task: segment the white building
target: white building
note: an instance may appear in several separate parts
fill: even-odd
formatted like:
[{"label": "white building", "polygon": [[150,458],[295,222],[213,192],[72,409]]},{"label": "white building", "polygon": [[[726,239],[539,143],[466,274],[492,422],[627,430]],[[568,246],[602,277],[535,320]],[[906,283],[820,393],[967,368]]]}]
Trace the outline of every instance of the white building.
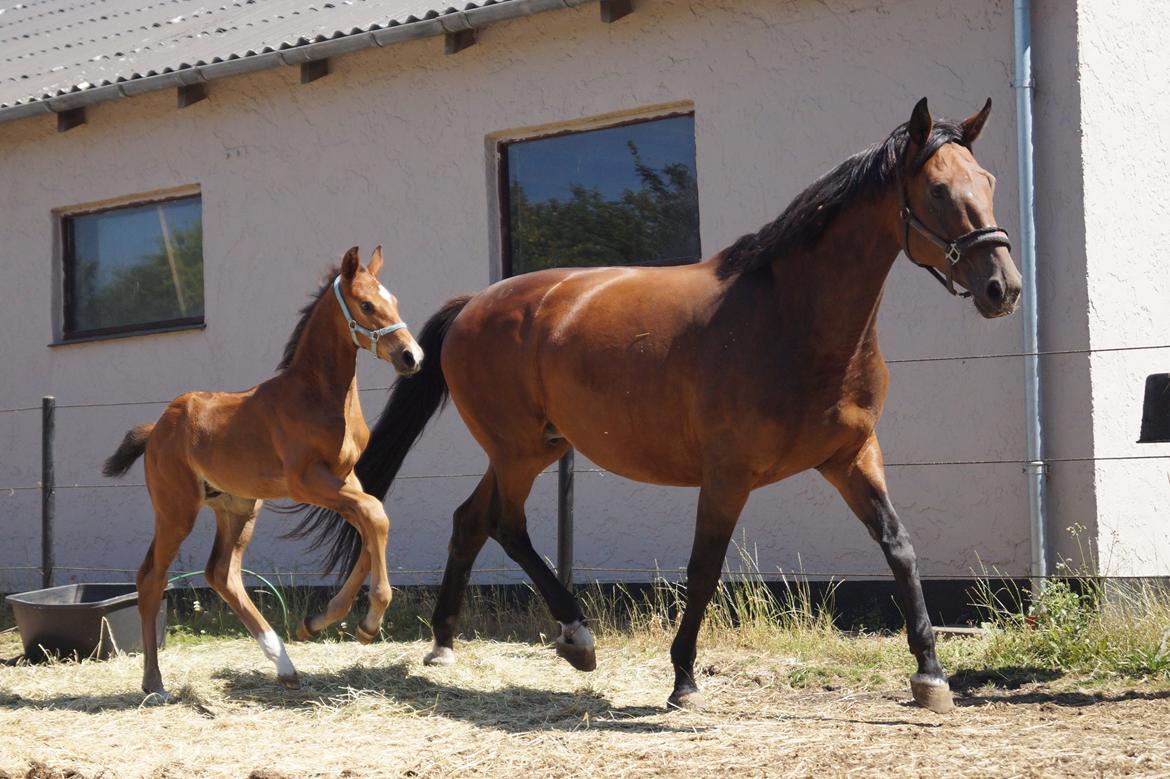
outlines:
[{"label": "white building", "polygon": [[[141,562],[153,524],[139,465],[118,488],[98,471],[127,428],[158,416],[165,400],[189,389],[242,389],[271,376],[307,292],[350,245],[387,247],[386,281],[415,329],[451,294],[483,288],[506,272],[511,211],[501,206],[501,179],[525,184],[530,199],[567,198],[572,170],[610,201],[631,179],[626,130],[527,148],[531,167],[518,172],[514,141],[619,125],[639,128],[639,154],[654,169],[678,163],[693,175],[700,249],[705,257],[773,218],[817,175],[906,121],[915,100],[926,94],[936,115],[965,117],[991,96],[996,106],[975,153],[998,178],[997,217],[1013,236],[1020,235],[1012,5],[1006,0],[634,0],[630,14],[621,0],[505,0],[457,11],[425,0],[244,0],[214,8],[189,0],[142,4],[121,0],[28,0],[0,14],[0,487],[0,592],[35,586],[40,555],[40,397],[57,397],[56,581],[127,578]],[[1041,349],[1040,367],[1047,466],[1049,557],[1079,556],[1071,525],[1107,573],[1165,575],[1170,568],[1170,444],[1137,445],[1144,377],[1170,367],[1170,347],[1170,333],[1170,60],[1160,36],[1170,24],[1170,4],[1111,0],[1033,0],[1036,234]],[[901,259],[888,281],[880,328],[893,382],[880,432],[894,502],[913,536],[924,575],[962,578],[983,566],[1022,577],[1031,569],[1022,316],[989,322]],[[575,484],[577,578],[646,580],[650,569],[684,567],[693,525],[695,491],[638,485],[604,473],[583,472]],[[741,521],[739,539],[757,553],[762,570],[885,576],[881,553],[831,488],[813,473],[755,493]],[[486,459],[450,409],[425,436],[388,501],[394,583],[435,582],[445,559],[451,512],[472,489]],[[248,557],[256,571],[314,571],[300,544],[276,539],[289,520],[266,512]],[[555,475],[540,478],[528,507],[537,550],[555,555]],[[388,366],[363,358],[359,368],[367,419],[377,416],[392,376]],[[201,570],[214,533],[206,515],[184,547],[176,569]],[[494,543],[480,556],[478,582],[521,579]],[[156,311],[131,292],[153,282],[165,300]],[[154,271],[116,269],[156,248]]]}]

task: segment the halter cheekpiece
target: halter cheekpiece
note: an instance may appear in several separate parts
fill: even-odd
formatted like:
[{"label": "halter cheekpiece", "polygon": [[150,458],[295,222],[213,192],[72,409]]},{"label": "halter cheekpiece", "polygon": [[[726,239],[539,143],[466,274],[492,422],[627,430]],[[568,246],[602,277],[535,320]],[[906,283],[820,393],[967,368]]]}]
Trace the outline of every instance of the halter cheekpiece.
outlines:
[{"label": "halter cheekpiece", "polygon": [[[1011,246],[1007,231],[999,226],[990,226],[974,229],[952,240],[947,239],[932,230],[916,217],[910,207],[907,193],[899,167],[897,177],[900,202],[899,216],[903,224],[903,251],[911,262],[926,269],[953,295],[965,298],[972,296],[970,291],[959,293],[954,288],[954,269],[965,253],[974,248],[987,244],[1006,247],[1010,252]],[[915,259],[910,250],[910,232],[911,228],[942,250],[947,261],[947,267],[945,276],[932,266],[922,263]]]},{"label": "halter cheekpiece", "polygon": [[340,305],[342,312],[346,319],[354,345],[360,349],[361,345],[357,337],[359,333],[366,336],[370,341],[369,350],[377,356],[377,343],[379,338],[393,332],[407,327],[406,322],[400,322],[372,331],[358,323],[352,316],[340,290],[341,275],[337,275],[332,285],[334,293]]}]

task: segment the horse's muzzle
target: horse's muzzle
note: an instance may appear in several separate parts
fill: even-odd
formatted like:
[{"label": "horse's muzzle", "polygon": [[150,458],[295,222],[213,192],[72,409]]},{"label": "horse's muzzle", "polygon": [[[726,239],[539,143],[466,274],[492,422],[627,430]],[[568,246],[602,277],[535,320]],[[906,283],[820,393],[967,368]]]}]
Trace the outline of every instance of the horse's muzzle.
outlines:
[{"label": "horse's muzzle", "polygon": [[411,376],[421,371],[424,356],[420,347],[412,341],[411,343],[403,346],[393,352],[391,358],[391,362],[398,374],[402,376]]}]

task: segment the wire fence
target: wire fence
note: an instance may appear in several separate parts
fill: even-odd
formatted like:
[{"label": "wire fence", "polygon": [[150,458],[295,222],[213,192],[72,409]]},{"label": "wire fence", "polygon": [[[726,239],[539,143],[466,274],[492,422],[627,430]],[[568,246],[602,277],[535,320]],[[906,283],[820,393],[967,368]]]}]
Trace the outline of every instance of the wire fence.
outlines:
[{"label": "wire fence", "polygon": [[[1137,582],[1163,580],[1170,584],[1170,573],[1154,574],[1103,574],[1081,573],[1049,574],[1039,577],[1027,572],[995,571],[969,572],[967,577],[949,573],[918,573],[921,581],[989,580],[1030,580],[1039,578],[1045,581],[1130,581]],[[811,580],[821,581],[872,580],[894,581],[895,576],[889,571],[808,571],[804,570],[748,571],[725,568],[720,576],[726,581],[760,581],[778,583],[793,583]],[[586,566],[574,565],[573,571],[585,574],[613,574],[627,580],[633,575],[648,577],[652,581],[680,581],[686,579],[686,567],[642,567]],[[273,578],[331,580],[336,578],[336,572],[286,570],[254,571],[250,574]],[[135,568],[71,565],[56,565],[53,570],[83,573],[115,573],[130,576],[139,571]],[[406,568],[389,568],[389,576],[430,577],[435,585],[445,572],[443,568],[410,569]],[[519,567],[477,567],[472,572],[477,575],[511,575],[528,581],[528,575]],[[41,572],[41,567],[29,565],[0,566],[0,572]],[[198,574],[193,572],[176,569],[168,571],[168,576]],[[594,582],[607,583],[595,576]]]},{"label": "wire fence", "polygon": [[[1170,344],[1149,344],[1144,345],[1043,350],[1032,352],[1000,352],[979,354],[934,356],[885,359],[889,365],[944,362],[961,362],[982,360],[1079,355],[1088,355],[1106,353],[1133,352],[1170,349]],[[167,399],[85,403],[57,404],[57,409],[103,408],[128,406],[169,404],[174,398]],[[6,408],[0,409],[0,414],[39,411],[43,407],[34,406]],[[360,392],[384,392],[393,389],[391,385],[362,388],[358,388]]]},{"label": "wire fence", "polygon": [[[884,463],[884,468],[995,465],[1026,465],[1033,462],[1048,464],[1065,463],[1111,462],[1146,460],[1170,460],[1170,454],[1091,456],[1079,457],[1049,457],[1035,461],[1017,458],[1007,459],[929,460]],[[54,490],[93,489],[145,488],[146,484],[142,482],[112,482],[108,483],[94,483],[54,484]],[[438,474],[409,474],[397,476],[395,481],[461,479],[463,478],[482,478],[483,471],[473,472]],[[41,485],[37,483],[25,485],[0,485],[0,494],[29,490],[39,490]],[[618,475],[606,469],[582,467],[572,469],[573,474],[597,474]],[[559,473],[554,470],[544,470],[537,476],[554,476]]]},{"label": "wire fence", "polygon": [[[1062,457],[1045,457],[1037,461],[1026,458],[947,459],[895,461],[885,463],[885,468],[919,468],[973,466],[1025,466],[1034,462],[1046,464],[1170,460],[1170,454],[1152,453]],[[888,359],[886,364],[899,365],[1047,357],[1170,350],[1170,344],[1151,344],[1147,345],[1064,349]],[[685,568],[603,567],[574,565],[573,569],[584,574],[651,575],[658,577],[685,577]],[[892,579],[892,573],[876,571],[802,571],[797,574],[779,571],[773,574],[763,574],[764,579],[784,579],[796,576],[819,579],[863,578],[868,579]],[[173,398],[154,400],[137,400],[83,403],[57,403],[55,408],[61,410],[167,405]],[[111,482],[107,483],[54,483],[53,490],[143,489],[147,485],[142,482]],[[454,473],[402,474],[395,481],[440,480],[482,478],[483,471]],[[53,570],[86,573],[98,572],[132,574],[137,569],[54,564]],[[305,578],[323,578],[331,575],[317,571],[290,571],[260,572],[266,576]],[[0,497],[28,491],[42,490],[40,481],[28,484],[0,485]],[[392,572],[398,576],[441,576],[444,569],[399,569]],[[1070,574],[1046,576],[1045,579],[1138,579],[1151,577],[1123,576],[1088,577]],[[520,568],[476,568],[476,574],[524,574]],[[43,405],[1,408],[0,415],[42,411]],[[0,572],[43,571],[39,565],[0,566]],[[611,474],[607,469],[596,467],[574,467],[572,474]],[[954,579],[954,574],[922,574],[922,579]],[[389,391],[393,386],[376,386],[359,389],[364,393]],[[996,573],[996,578],[1029,578],[1029,574]],[[548,469],[538,474],[543,477],[558,474],[556,469]],[[724,577],[734,579],[741,574],[727,570]]]}]

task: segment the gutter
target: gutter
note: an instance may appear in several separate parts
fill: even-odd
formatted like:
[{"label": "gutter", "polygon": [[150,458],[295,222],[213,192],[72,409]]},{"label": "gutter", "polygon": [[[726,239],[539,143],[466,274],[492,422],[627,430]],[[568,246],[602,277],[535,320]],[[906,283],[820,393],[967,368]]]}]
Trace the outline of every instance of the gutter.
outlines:
[{"label": "gutter", "polygon": [[1027,431],[1027,461],[1024,467],[1028,482],[1031,537],[1031,583],[1033,599],[1043,591],[1045,578],[1048,573],[1048,551],[1046,509],[1046,463],[1044,457],[1044,445],[1039,356],[1039,320],[1035,239],[1033,141],[1032,109],[1034,86],[1031,57],[1031,0],[1014,0],[1014,39],[1015,73],[1012,85],[1016,95],[1020,258],[1023,281],[1022,304],[1024,336]]},{"label": "gutter", "polygon": [[338,37],[287,49],[231,59],[85,89],[11,106],[0,108],[0,123],[51,113],[57,113],[112,100],[280,67],[330,58],[365,49],[385,47],[417,39],[485,27],[491,24],[546,11],[577,7],[597,0],[511,0],[461,11],[457,11],[433,18],[400,24],[376,30]]}]

